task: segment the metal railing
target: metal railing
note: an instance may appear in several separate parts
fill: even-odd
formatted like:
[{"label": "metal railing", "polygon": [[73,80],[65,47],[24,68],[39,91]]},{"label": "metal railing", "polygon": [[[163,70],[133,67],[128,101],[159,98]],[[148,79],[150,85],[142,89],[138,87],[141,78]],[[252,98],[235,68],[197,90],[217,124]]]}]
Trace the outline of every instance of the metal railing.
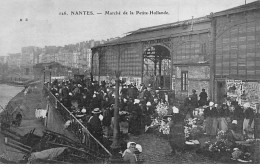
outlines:
[{"label": "metal railing", "polygon": [[106,159],[112,156],[112,155],[108,149],[98,140],[91,134],[87,128],[83,125],[81,121],[80,121],[55,97],[46,86],[43,86],[43,90],[45,94],[45,96],[48,96],[48,99],[49,101],[63,117],[64,121],[66,121],[70,120],[71,123],[68,129],[71,132],[81,141],[81,143],[85,145],[87,149],[97,156]]}]

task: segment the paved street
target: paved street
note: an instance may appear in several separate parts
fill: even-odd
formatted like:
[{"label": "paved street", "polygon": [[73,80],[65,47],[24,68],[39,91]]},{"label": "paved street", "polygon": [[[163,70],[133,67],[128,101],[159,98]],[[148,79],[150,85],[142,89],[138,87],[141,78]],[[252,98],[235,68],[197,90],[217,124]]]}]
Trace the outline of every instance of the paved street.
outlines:
[{"label": "paved street", "polygon": [[145,164],[191,164],[195,163],[198,164],[205,163],[209,164],[218,163],[206,157],[197,154],[193,151],[182,153],[175,155],[171,155],[171,150],[170,145],[169,145],[167,140],[154,134],[150,133],[146,133],[139,136],[130,136],[130,137],[129,141],[133,141],[137,143],[142,145],[144,157],[145,159]]}]

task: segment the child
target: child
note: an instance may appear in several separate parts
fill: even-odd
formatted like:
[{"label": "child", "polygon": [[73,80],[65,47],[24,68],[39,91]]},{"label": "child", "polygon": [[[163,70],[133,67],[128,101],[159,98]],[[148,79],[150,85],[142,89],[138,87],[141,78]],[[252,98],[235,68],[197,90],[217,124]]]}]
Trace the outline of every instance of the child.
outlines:
[{"label": "child", "polygon": [[142,163],[144,162],[144,158],[142,152],[142,146],[140,144],[136,144],[136,148],[135,153],[137,159],[137,163],[141,164]]}]

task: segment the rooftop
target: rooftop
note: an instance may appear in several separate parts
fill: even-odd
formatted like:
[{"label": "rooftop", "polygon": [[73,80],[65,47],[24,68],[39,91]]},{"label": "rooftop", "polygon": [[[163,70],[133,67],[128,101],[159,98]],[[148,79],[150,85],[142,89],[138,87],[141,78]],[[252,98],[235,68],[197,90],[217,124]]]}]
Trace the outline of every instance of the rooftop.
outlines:
[{"label": "rooftop", "polygon": [[[172,31],[172,28],[183,27],[193,24],[197,24],[205,22],[210,22],[210,16],[215,17],[221,16],[223,15],[241,12],[250,10],[259,9],[260,7],[260,0],[254,2],[239,6],[222,11],[214,13],[210,15],[198,18],[193,18],[188,20],[180,21],[172,23],[164,24],[150,27],[142,28],[141,28],[137,30],[126,33],[127,35],[121,38],[96,46],[92,47],[92,49],[98,48],[104,46],[114,45],[128,43],[143,41],[161,38],[167,38],[176,33]],[[163,30],[164,31],[159,31],[159,30]]]},{"label": "rooftop", "polygon": [[213,16],[214,17],[216,17],[224,15],[232,14],[242,12],[251,10],[258,9],[260,8],[260,0],[257,0],[257,1],[242,5],[232,8],[218,12],[214,13]]},{"label": "rooftop", "polygon": [[[127,35],[121,38],[93,47],[91,48],[96,48],[104,46],[120,44],[127,43],[142,41],[154,39],[159,38],[168,37],[174,34],[174,33],[172,30],[172,28],[183,27],[184,30],[187,25],[209,22],[210,20],[206,15],[205,17],[195,18],[190,19],[188,20],[180,21],[172,23],[165,24],[161,25],[153,26],[151,27],[141,28],[137,30],[126,33]],[[159,31],[159,30],[163,30],[164,31]]]}]

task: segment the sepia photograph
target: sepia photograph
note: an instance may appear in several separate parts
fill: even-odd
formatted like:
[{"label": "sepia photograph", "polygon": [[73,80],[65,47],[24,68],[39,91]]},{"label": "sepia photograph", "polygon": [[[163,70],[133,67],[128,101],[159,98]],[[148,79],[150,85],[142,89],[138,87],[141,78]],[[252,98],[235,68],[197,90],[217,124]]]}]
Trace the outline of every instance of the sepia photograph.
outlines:
[{"label": "sepia photograph", "polygon": [[142,164],[197,164],[260,164],[260,0],[62,0],[9,0],[0,2],[0,166],[7,164],[19,165],[24,164]]}]

